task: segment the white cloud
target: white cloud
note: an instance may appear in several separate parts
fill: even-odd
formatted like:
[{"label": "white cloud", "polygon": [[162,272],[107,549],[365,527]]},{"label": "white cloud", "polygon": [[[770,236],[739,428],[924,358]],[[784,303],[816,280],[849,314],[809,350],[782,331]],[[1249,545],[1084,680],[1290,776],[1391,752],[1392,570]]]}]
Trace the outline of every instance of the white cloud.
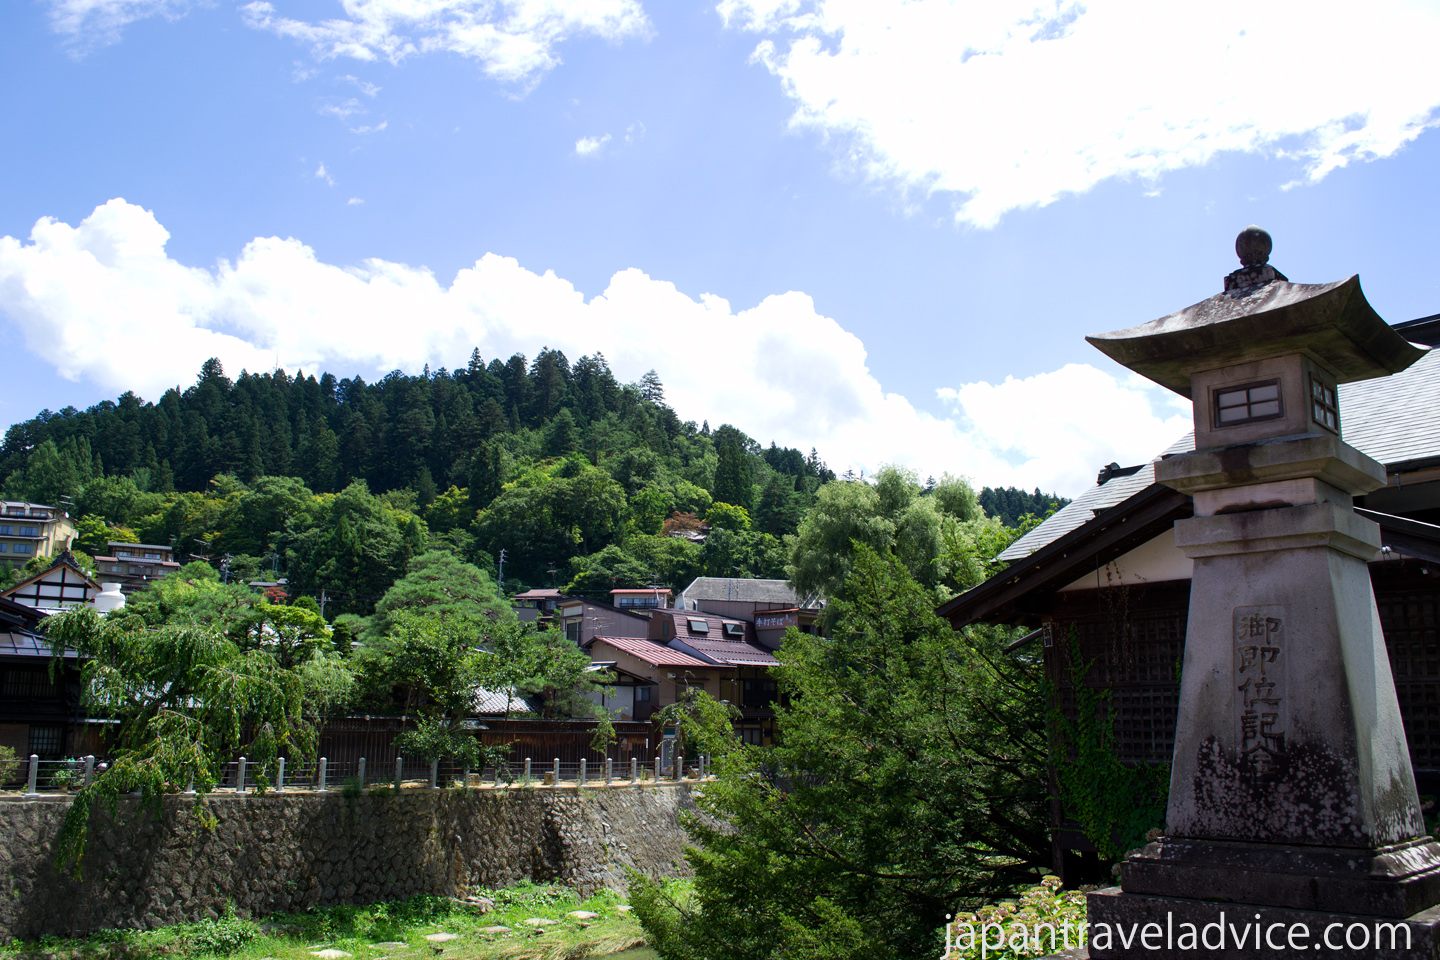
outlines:
[{"label": "white cloud", "polygon": [[369,111],[356,99],[348,98],[344,100],[329,100],[320,104],[316,111],[323,115],[332,116],[344,122],[356,114],[364,114]]},{"label": "white cloud", "polygon": [[1080,364],[1021,380],[964,384],[942,392],[947,415],[928,415],[899,393],[887,392],[870,373],[861,340],[817,312],[809,295],[781,293],[741,311],[711,293],[693,297],[634,268],[616,273],[603,293],[589,300],[554,273],[535,274],[511,259],[488,253],[444,286],[428,269],[374,259],[349,267],[326,264],[298,239],[255,238],[235,258],[208,269],[186,266],[165,254],[169,233],[146,210],[116,198],[73,227],[45,217],[25,240],[0,236],[0,311],[24,335],[28,349],[69,379],[87,378],[108,391],[134,390],[153,401],[169,386],[190,384],[204,359],[218,356],[231,373],[281,366],[372,378],[389,370],[463,365],[476,346],[487,359],[553,346],[574,359],[601,349],[623,380],[634,380],[653,367],[665,382],[667,398],[684,419],[732,422],[762,441],[818,449],[838,471],[904,462],[924,474],[963,473],[983,484],[1016,484],[1073,494],[1093,483],[1094,472],[1105,462],[1137,463],[1154,455],[1187,429],[1182,404],[1155,388]]},{"label": "white cloud", "polygon": [[646,132],[646,128],[643,122],[636,121],[626,127],[625,142],[629,144],[644,138]]},{"label": "white cloud", "polygon": [[488,75],[505,82],[533,82],[561,62],[555,47],[570,37],[589,34],[611,41],[647,36],[651,28],[639,0],[343,0],[344,17],[311,22],[284,17],[269,0],[254,0],[240,8],[248,25],[309,44],[317,59],[347,57],[364,61],[385,60],[395,63],[424,52],[442,51],[476,59]]},{"label": "white cloud", "polygon": [[1166,172],[1207,163],[1225,151],[1257,152],[1292,161],[1303,179],[1312,182],[1352,162],[1390,156],[1438,120],[1440,73],[1433,69],[1433,51],[1440,42],[1440,5],[1412,0],[1375,0],[1364,7],[1312,0],[1217,0],[1209,3],[1159,4],[1142,0],[988,0],[722,0],[717,7],[728,26],[769,35],[758,44],[754,59],[774,73],[795,105],[792,126],[820,131],[835,141],[843,162],[871,177],[923,194],[944,194],[955,202],[958,221],[987,228],[1011,210],[1042,205],[1115,177],[1138,177],[1150,186]]},{"label": "white cloud", "polygon": [[352,197],[347,200],[347,205],[357,206],[358,205],[363,205],[365,201],[363,198],[356,197]]},{"label": "white cloud", "polygon": [[383,121],[375,125],[363,125],[359,127],[351,128],[351,133],[362,134],[366,134],[382,132],[388,127],[388,121]]},{"label": "white cloud", "polygon": [[191,5],[191,0],[48,0],[50,25],[54,31],[63,35],[80,51],[119,40],[121,28],[134,21],[158,15],[173,19],[183,16]]},{"label": "white cloud", "polygon": [[351,83],[363,94],[368,97],[373,98],[378,95],[382,88],[374,84],[349,74],[336,78],[342,81]]},{"label": "white cloud", "polygon": [[607,143],[611,140],[611,135],[607,133],[599,137],[585,137],[578,140],[575,145],[575,152],[582,157],[587,157],[595,154]]},{"label": "white cloud", "polygon": [[328,186],[333,187],[336,182],[327,170],[325,165],[322,160],[314,174],[314,178],[323,180]]}]

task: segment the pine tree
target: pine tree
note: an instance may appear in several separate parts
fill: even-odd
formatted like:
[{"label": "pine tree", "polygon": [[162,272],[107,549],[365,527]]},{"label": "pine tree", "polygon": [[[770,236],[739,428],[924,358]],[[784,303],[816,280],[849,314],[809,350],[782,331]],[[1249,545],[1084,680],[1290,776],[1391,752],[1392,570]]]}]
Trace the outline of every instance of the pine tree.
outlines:
[{"label": "pine tree", "polygon": [[649,402],[657,404],[664,404],[664,391],[663,386],[655,370],[651,369],[641,378],[640,385],[642,398]]},{"label": "pine tree", "polygon": [[750,509],[752,495],[750,462],[737,444],[732,442],[723,444],[719,452],[719,462],[717,466],[712,494],[716,502],[726,503]]}]

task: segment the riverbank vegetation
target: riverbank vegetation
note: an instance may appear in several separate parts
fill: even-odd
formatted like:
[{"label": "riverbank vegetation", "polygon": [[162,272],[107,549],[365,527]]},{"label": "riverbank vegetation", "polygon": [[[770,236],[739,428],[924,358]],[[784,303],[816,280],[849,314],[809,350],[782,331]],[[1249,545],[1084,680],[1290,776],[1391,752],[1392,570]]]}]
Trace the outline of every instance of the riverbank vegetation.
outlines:
[{"label": "riverbank vegetation", "polygon": [[[497,891],[479,890],[465,900],[420,895],[405,901],[358,906],[344,905],[298,914],[281,914],[253,920],[227,913],[203,921],[142,931],[109,930],[78,938],[49,937],[33,943],[14,942],[0,946],[0,959],[13,960],[180,960],[219,958],[234,960],[472,960],[578,960],[585,957],[641,958],[645,940],[622,895],[605,889],[585,899],[561,884],[523,884]],[[685,897],[685,883],[676,881],[667,886],[679,897]]]}]

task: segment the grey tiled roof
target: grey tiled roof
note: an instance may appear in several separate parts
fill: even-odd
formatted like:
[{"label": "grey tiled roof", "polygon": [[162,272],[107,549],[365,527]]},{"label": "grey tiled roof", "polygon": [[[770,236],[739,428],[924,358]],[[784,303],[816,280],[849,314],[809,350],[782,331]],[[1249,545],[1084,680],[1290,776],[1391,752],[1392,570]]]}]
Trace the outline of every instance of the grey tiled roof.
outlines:
[{"label": "grey tiled roof", "polygon": [[543,710],[543,702],[537,697],[523,695],[512,689],[491,690],[483,688],[476,688],[472,697],[472,708],[476,715],[500,715],[529,712],[538,713]]},{"label": "grey tiled roof", "polygon": [[[1408,369],[1388,377],[1339,385],[1343,439],[1381,464],[1391,465],[1440,456],[1440,349],[1430,351]],[[1008,562],[1021,559],[1090,521],[1096,514],[1124,500],[1154,483],[1153,461],[1131,476],[1111,479],[1108,483],[1091,488],[999,554],[996,559]],[[1161,457],[1192,451],[1194,441],[1191,432],[1160,453]]]},{"label": "grey tiled roof", "polygon": [[687,599],[699,599],[720,601],[765,602],[781,602],[793,605],[797,603],[797,595],[786,580],[699,577],[695,579],[681,594]]},{"label": "grey tiled roof", "polygon": [[[1117,504],[1154,483],[1154,466],[1151,462],[1143,465],[1138,472],[1131,475],[1112,478],[1107,483],[1093,487],[1062,508],[998,555],[996,559],[1008,562],[1022,558],[1086,523],[1098,513]],[[1162,456],[1188,451],[1193,448],[1193,433],[1188,433],[1162,452]]]},{"label": "grey tiled roof", "polygon": [[1339,392],[1343,439],[1382,464],[1393,465],[1419,459],[1440,456],[1440,350],[1432,350],[1406,370],[1386,378],[1340,385]]}]

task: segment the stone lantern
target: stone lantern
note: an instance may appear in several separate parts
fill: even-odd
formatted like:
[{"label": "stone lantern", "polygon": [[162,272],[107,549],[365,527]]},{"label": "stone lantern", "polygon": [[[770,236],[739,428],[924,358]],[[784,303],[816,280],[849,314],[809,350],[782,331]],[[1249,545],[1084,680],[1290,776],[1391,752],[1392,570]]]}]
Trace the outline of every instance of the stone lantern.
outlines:
[{"label": "stone lantern", "polygon": [[[1194,498],[1194,517],[1175,523],[1176,544],[1194,563],[1165,835],[1124,861],[1121,886],[1090,895],[1088,919],[1124,930],[1132,923],[1211,924],[1224,912],[1235,930],[1212,955],[1242,957],[1274,953],[1256,934],[1236,944],[1241,925],[1305,924],[1316,949],[1327,923],[1403,919],[1413,948],[1384,956],[1437,956],[1440,944],[1440,889],[1440,846],[1427,837],[1368,570],[1381,548],[1379,526],[1353,512],[1351,498],[1385,486],[1383,467],[1345,442],[1337,385],[1401,372],[1425,353],[1392,330],[1367,303],[1357,277],[1320,285],[1293,284],[1269,265],[1270,235],[1252,226],[1236,240],[1243,267],[1226,278],[1224,292],[1159,320],[1087,339],[1114,360],[1193,401],[1196,450],[1157,462],[1156,480]],[[1115,939],[1107,946],[1092,941],[1092,957],[1196,956],[1197,950]]]}]

